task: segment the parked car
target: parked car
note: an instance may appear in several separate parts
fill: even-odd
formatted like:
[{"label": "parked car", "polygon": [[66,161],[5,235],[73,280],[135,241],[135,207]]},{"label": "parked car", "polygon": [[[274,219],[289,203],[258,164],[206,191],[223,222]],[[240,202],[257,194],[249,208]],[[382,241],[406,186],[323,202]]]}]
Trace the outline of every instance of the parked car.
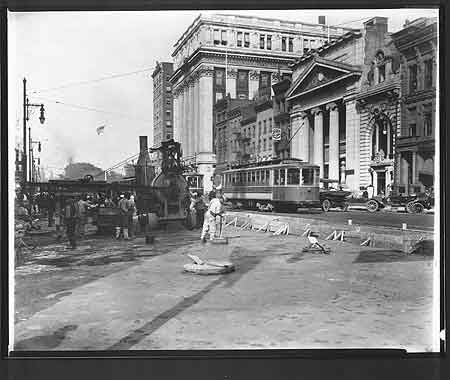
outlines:
[{"label": "parked car", "polygon": [[324,183],[324,188],[320,190],[320,197],[321,207],[324,212],[328,212],[332,208],[340,207],[343,211],[347,211],[349,206],[348,199],[352,192],[342,190],[342,188],[338,190],[331,188],[330,184],[338,182],[337,181],[322,179],[321,182]]}]

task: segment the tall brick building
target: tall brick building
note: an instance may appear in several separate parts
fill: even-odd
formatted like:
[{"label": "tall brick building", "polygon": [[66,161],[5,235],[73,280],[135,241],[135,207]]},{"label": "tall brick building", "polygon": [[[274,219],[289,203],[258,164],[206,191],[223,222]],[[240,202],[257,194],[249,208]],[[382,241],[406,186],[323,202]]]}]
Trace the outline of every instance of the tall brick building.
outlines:
[{"label": "tall brick building", "polygon": [[395,137],[399,127],[399,67],[397,54],[388,32],[387,18],[375,17],[365,22],[362,30],[348,32],[336,40],[310,52],[301,57],[293,66],[293,82],[286,96],[291,106],[291,132],[293,137],[291,145],[291,156],[319,165],[321,169],[321,178],[334,180],[356,192],[372,184],[376,194],[388,191],[393,181]]},{"label": "tall brick building", "polygon": [[159,146],[161,142],[173,138],[173,105],[172,86],[169,80],[173,73],[173,64],[168,62],[157,62],[155,69],[152,74],[153,82],[153,146]]},{"label": "tall brick building", "polygon": [[392,35],[394,42],[401,54],[401,80],[402,84],[401,123],[396,145],[397,160],[396,183],[400,192],[409,193],[423,192],[426,187],[432,187],[434,183],[436,116],[436,83],[438,79],[437,72],[437,20],[427,18],[420,18],[408,24],[400,31]]}]

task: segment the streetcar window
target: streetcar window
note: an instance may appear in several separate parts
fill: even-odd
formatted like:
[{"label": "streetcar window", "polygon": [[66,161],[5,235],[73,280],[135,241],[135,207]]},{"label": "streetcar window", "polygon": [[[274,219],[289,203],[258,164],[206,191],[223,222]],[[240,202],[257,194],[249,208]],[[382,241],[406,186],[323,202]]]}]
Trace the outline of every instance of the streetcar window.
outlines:
[{"label": "streetcar window", "polygon": [[254,171],[252,171],[251,174],[251,183],[254,184],[255,184],[255,181],[256,177],[255,179],[256,176]]},{"label": "streetcar window", "polygon": [[285,181],[285,169],[280,169],[280,185],[284,185],[286,184]]},{"label": "streetcar window", "polygon": [[269,170],[265,170],[265,179],[266,177],[265,184],[268,185],[269,185],[270,177],[270,172]]},{"label": "streetcar window", "polygon": [[274,185],[278,185],[280,184],[279,181],[279,171],[278,169],[274,169]]},{"label": "streetcar window", "polygon": [[288,168],[287,171],[287,185],[299,185],[300,181],[300,172],[298,168]]},{"label": "streetcar window", "polygon": [[242,185],[243,179],[243,173],[241,172],[239,172],[238,176],[239,180],[239,184]]},{"label": "streetcar window", "polygon": [[302,185],[313,185],[314,181],[314,168],[303,168],[302,171]]},{"label": "streetcar window", "polygon": [[265,171],[262,170],[260,173],[261,179],[260,178],[261,184],[263,184],[265,183]]},{"label": "streetcar window", "polygon": [[256,177],[256,184],[259,184],[260,182],[260,171],[256,171],[255,175]]},{"label": "streetcar window", "polygon": [[317,184],[317,186],[320,182],[320,169],[316,168],[315,170],[314,168],[314,184]]}]

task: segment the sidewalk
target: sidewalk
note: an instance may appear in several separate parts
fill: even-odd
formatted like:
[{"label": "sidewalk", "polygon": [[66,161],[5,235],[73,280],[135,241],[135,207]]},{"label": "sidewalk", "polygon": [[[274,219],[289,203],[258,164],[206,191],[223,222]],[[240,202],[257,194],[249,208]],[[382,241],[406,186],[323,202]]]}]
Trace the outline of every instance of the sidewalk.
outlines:
[{"label": "sidewalk", "polygon": [[[16,350],[101,350],[210,349],[313,348],[405,348],[412,351],[425,351],[431,348],[432,263],[431,258],[331,241],[326,243],[332,250],[330,255],[302,253],[301,249],[308,243],[305,238],[227,229],[230,245],[202,245],[198,240],[198,232],[183,232],[176,235],[160,235],[153,246],[144,246],[142,238],[130,243],[101,239],[86,241],[78,251],[55,253],[54,249],[16,270],[16,301],[22,316],[15,327]],[[201,276],[184,273],[181,268],[188,262],[187,253],[194,254],[205,260],[231,260],[237,268],[234,273],[218,276]],[[40,299],[27,299],[27,283],[34,281],[33,287],[41,285],[48,290],[39,295]],[[57,279],[69,277],[74,280],[58,285]],[[40,280],[36,280],[36,271],[40,272]]]}]

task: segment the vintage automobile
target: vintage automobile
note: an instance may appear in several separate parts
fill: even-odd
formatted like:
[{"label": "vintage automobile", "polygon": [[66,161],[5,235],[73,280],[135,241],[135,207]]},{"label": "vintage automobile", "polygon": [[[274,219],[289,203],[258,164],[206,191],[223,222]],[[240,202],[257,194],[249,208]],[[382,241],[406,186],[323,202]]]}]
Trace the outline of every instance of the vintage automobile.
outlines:
[{"label": "vintage automobile", "polygon": [[332,208],[340,207],[344,211],[348,211],[349,204],[348,202],[348,198],[351,194],[351,192],[342,190],[337,190],[330,188],[332,183],[337,183],[337,181],[322,179],[321,181],[324,185],[323,189],[321,189],[319,194],[320,196],[321,207],[324,212],[328,212]]},{"label": "vintage automobile", "polygon": [[434,207],[434,198],[433,194],[428,192],[408,195],[400,194],[394,189],[391,194],[387,197],[380,196],[376,196],[368,200],[366,204],[368,212],[375,212],[387,206],[396,207],[404,207],[408,213],[423,213],[426,208],[428,210]]}]

